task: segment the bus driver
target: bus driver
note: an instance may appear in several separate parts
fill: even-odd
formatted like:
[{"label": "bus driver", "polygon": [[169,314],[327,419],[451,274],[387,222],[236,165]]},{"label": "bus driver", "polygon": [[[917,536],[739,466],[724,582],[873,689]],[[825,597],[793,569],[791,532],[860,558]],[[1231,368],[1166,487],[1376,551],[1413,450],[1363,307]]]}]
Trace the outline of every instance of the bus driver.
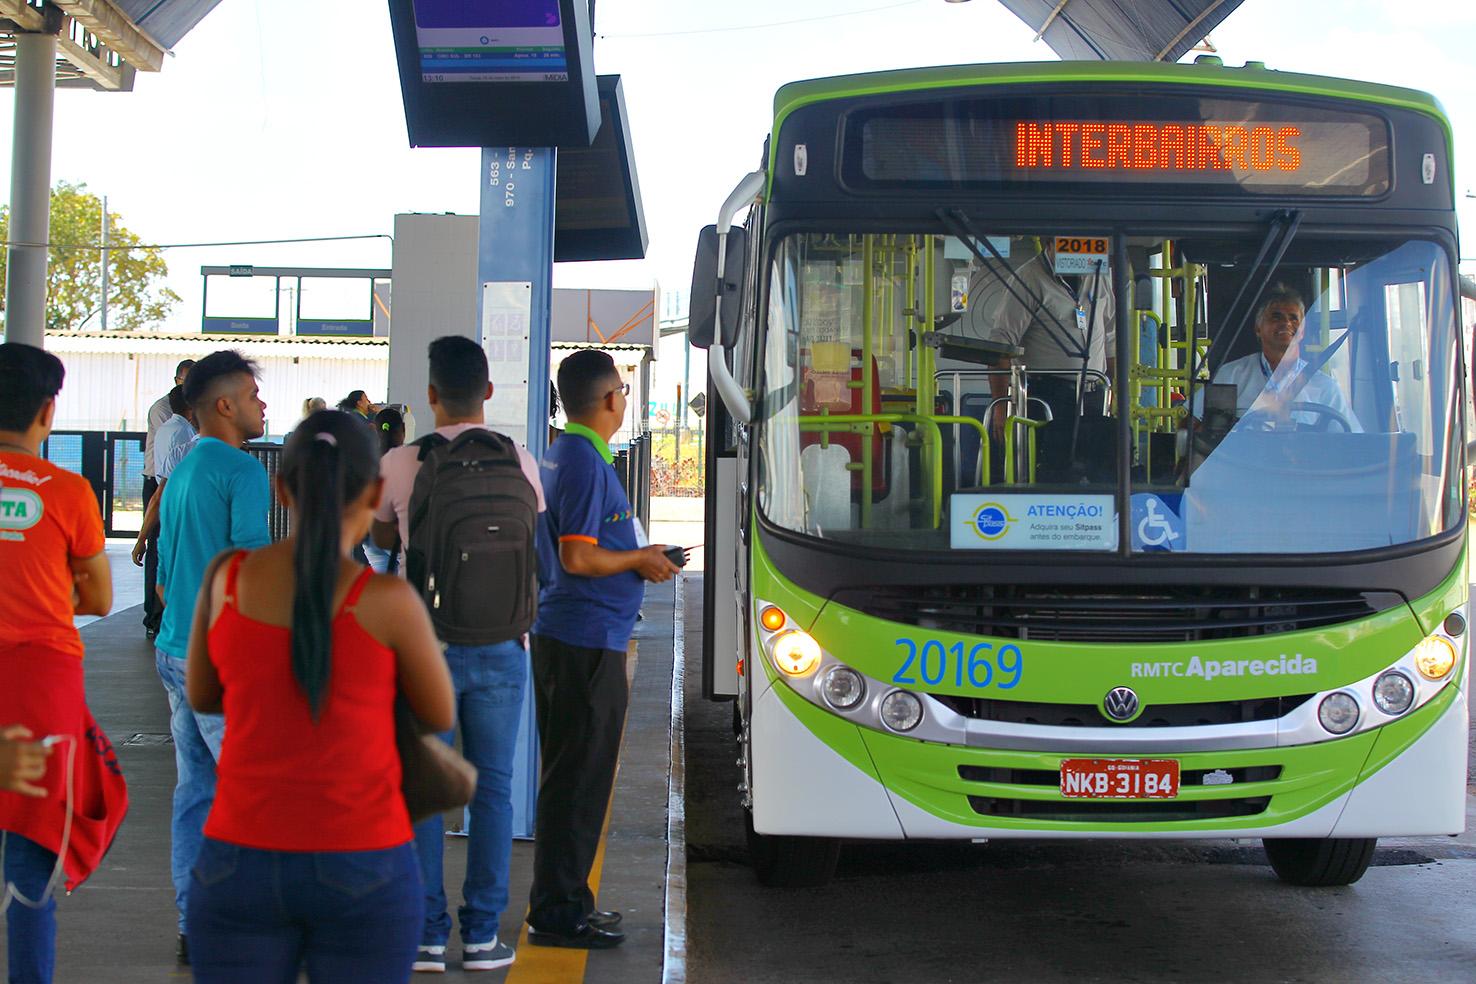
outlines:
[{"label": "bus driver", "polygon": [[[1222,364],[1211,382],[1236,385],[1236,418],[1253,411],[1284,420],[1289,409],[1292,422],[1354,433],[1364,432],[1338,382],[1324,372],[1314,371],[1299,354],[1305,305],[1295,289],[1279,284],[1271,288],[1256,315],[1254,330],[1262,351]],[[1307,409],[1292,409],[1298,404],[1314,405]],[[1196,394],[1196,407],[1201,406],[1202,394]]]}]

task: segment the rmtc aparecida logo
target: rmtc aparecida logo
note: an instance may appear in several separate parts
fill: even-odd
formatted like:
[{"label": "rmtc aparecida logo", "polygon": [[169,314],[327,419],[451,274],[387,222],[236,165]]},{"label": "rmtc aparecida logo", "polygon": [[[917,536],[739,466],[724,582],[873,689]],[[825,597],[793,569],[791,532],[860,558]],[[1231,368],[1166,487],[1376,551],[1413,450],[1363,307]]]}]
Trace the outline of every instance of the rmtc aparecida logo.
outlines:
[{"label": "rmtc aparecida logo", "polygon": [[1297,654],[1289,656],[1283,653],[1279,658],[1240,660],[1203,660],[1199,657],[1193,657],[1185,661],[1136,662],[1131,664],[1131,675],[1135,678],[1180,678],[1199,677],[1207,680],[1223,677],[1310,675],[1318,673],[1317,659]]}]

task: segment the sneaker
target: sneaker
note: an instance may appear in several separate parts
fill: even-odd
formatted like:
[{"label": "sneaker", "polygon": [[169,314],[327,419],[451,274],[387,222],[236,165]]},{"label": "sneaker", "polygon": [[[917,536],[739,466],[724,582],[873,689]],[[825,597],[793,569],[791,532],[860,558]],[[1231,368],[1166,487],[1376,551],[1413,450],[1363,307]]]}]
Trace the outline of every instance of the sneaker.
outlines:
[{"label": "sneaker", "polygon": [[513,964],[516,956],[513,948],[494,937],[491,942],[479,944],[464,944],[462,969],[466,971],[481,971],[498,969]]},{"label": "sneaker", "polygon": [[413,972],[430,973],[442,973],[446,972],[445,946],[422,946],[418,947],[416,958],[411,968]]}]

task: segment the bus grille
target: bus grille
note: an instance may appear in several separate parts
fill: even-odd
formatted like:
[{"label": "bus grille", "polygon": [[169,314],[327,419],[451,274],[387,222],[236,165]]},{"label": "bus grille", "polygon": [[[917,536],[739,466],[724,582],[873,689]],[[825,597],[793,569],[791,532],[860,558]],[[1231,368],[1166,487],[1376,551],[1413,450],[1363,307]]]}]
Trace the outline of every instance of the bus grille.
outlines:
[{"label": "bus grille", "polygon": [[852,587],[835,592],[832,601],[879,619],[962,634],[1046,641],[1131,643],[1179,642],[1248,637],[1303,630],[1361,619],[1404,603],[1398,593],[1321,589],[1206,586],[1194,587],[975,585]]},{"label": "bus grille", "polygon": [[1279,719],[1311,699],[1312,694],[1213,702],[1149,705],[1131,722],[1123,723],[1107,718],[1098,705],[1014,701],[930,693],[932,698],[969,719],[1055,727],[1108,727],[1135,728],[1212,726]]},{"label": "bus grille", "polygon": [[[1153,822],[1219,819],[1260,815],[1267,809],[1271,797],[1267,795],[1224,798],[1157,800],[1088,800],[1078,799],[1044,800],[996,795],[968,795],[969,806],[981,816],[1073,822]],[[963,781],[1037,789],[1060,787],[1059,770],[1018,769],[986,766],[960,765],[956,770]],[[1249,783],[1274,782],[1282,776],[1281,765],[1260,765],[1211,770],[1201,769],[1184,770],[1180,777],[1180,789],[1185,792],[1205,785],[1205,778],[1214,771],[1218,789],[1227,790]]]},{"label": "bus grille", "polygon": [[1270,796],[1229,799],[1146,801],[1107,801],[1065,800],[1059,801],[1017,800],[977,796],[969,796],[969,804],[975,812],[984,816],[1039,820],[1094,822],[1172,822],[1254,816],[1264,813],[1270,802]]}]

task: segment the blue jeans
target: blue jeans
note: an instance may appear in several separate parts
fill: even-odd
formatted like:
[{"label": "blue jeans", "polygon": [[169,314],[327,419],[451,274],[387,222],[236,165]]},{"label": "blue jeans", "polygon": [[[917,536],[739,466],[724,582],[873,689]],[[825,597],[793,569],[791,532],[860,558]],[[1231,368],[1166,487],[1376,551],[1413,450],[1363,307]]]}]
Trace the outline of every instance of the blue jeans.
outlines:
[{"label": "blue jeans", "polygon": [[177,773],[171,821],[171,873],[179,916],[179,933],[185,933],[191,870],[203,839],[203,827],[215,795],[216,771],[225,726],[222,715],[195,713],[190,705],[185,690],[185,662],[156,649],[156,668],[167,694],[170,708],[170,729],[174,744]]},{"label": "blue jeans", "polygon": [[[520,639],[486,646],[449,645],[445,652],[454,684],[463,755],[477,767],[478,782],[470,810],[470,829],[462,905],[458,913],[463,943],[487,943],[497,935],[500,916],[508,903],[512,816],[511,789],[516,738],[527,679],[527,656]],[[417,823],[414,836],[425,889],[425,921],[419,944],[429,946],[446,944],[452,925],[448,914],[442,867],[444,831],[440,814]],[[453,732],[447,731],[440,738],[451,744]]]},{"label": "blue jeans", "polygon": [[[38,908],[32,908],[14,899],[6,911],[10,984],[51,984],[55,965],[56,905],[54,897]],[[3,882],[13,885],[28,900],[40,900],[55,868],[58,855],[15,833],[0,831],[4,846]]]},{"label": "blue jeans", "polygon": [[354,852],[293,852],[253,849],[206,838],[193,869],[189,901],[190,953],[195,984],[294,984],[304,964],[312,984],[367,984],[408,981],[422,919],[422,892],[415,855],[409,843],[385,850]]}]

